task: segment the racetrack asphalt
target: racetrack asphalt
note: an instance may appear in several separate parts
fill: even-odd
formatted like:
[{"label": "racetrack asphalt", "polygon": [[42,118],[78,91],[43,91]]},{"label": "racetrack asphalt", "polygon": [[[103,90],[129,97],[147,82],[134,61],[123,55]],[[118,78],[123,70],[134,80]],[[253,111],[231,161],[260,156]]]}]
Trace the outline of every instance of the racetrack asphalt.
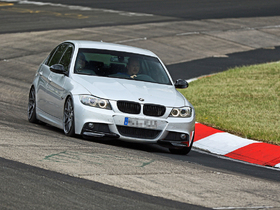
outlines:
[{"label": "racetrack asphalt", "polygon": [[177,78],[187,79],[191,79],[199,77],[203,75],[207,75],[225,71],[231,68],[245,66],[249,65],[260,64],[270,62],[275,62],[280,60],[280,46],[276,46],[271,48],[261,48],[247,51],[227,54],[225,56],[217,57],[211,57],[200,59],[190,61],[171,65],[166,65],[173,79],[179,79]]},{"label": "racetrack asphalt", "polygon": [[169,210],[180,209],[199,210],[210,209],[205,207],[185,203],[162,198],[119,188],[96,182],[74,177],[51,171],[35,167],[25,164],[6,159],[0,158],[0,183],[1,198],[0,209],[54,209],[58,210],[69,209],[95,209],[99,210],[110,209],[118,210],[129,209],[140,209]]},{"label": "racetrack asphalt", "polygon": [[[196,73],[196,69],[200,70],[201,68],[208,69],[210,74],[212,72],[211,68],[218,67],[216,62],[220,61],[219,64],[224,63],[228,64],[234,62],[232,59],[234,54],[241,59],[243,59],[243,62],[248,61],[244,55],[255,58],[254,56],[249,56],[256,51],[249,49],[264,50],[264,52],[269,52],[273,53],[277,48],[265,48],[270,46],[279,46],[277,34],[279,34],[278,29],[278,22],[276,21],[275,24],[270,21],[271,19],[277,19],[277,18],[264,18],[264,20],[269,20],[264,25],[275,25],[275,27],[267,29],[267,28],[260,28],[259,30],[252,30],[252,27],[259,25],[263,19],[260,20],[259,18],[248,25],[248,28],[238,27],[234,24],[231,24],[239,20],[222,20],[221,25],[226,26],[220,31],[217,32],[216,26],[220,24],[217,24],[217,20],[207,20],[208,21],[177,22],[178,26],[176,29],[181,29],[179,31],[172,29],[176,23],[146,24],[146,25],[137,26],[139,25],[123,26],[123,28],[113,27],[77,29],[67,31],[46,31],[46,32],[10,34],[5,39],[2,39],[3,49],[0,58],[4,58],[1,64],[5,69],[10,70],[9,78],[13,75],[14,69],[19,69],[17,68],[13,68],[12,63],[21,63],[21,62],[13,62],[21,59],[14,59],[19,58],[30,61],[22,67],[21,71],[26,70],[27,74],[26,75],[21,75],[21,81],[26,79],[27,82],[29,77],[31,78],[28,72],[31,72],[34,69],[31,64],[34,64],[39,60],[41,60],[44,53],[51,49],[48,49],[56,44],[56,42],[65,40],[60,40],[65,37],[89,38],[89,35],[85,33],[90,33],[90,38],[98,40],[110,41],[110,42],[119,42],[119,41],[128,40],[129,44],[150,49],[157,52],[159,56],[164,58],[164,61],[171,66],[176,66],[171,64],[180,63],[186,69],[186,66],[181,62],[188,60],[189,62],[184,64],[196,64],[192,68],[187,69],[189,72]],[[91,181],[89,187],[86,181],[84,192],[89,194],[85,196],[82,196],[83,190],[74,184],[74,190],[70,186],[72,183],[66,183],[62,180],[69,177],[61,177],[61,180],[58,183],[54,181],[49,187],[48,184],[49,182],[46,182],[49,177],[45,176],[45,171],[38,177],[32,177],[32,173],[29,174],[34,169],[35,172],[36,168],[31,169],[28,166],[28,172],[22,173],[23,170],[16,174],[23,178],[24,182],[21,183],[20,179],[10,175],[13,174],[12,170],[17,170],[18,166],[11,169],[11,163],[9,160],[4,168],[6,170],[7,169],[8,175],[3,178],[3,182],[1,182],[4,187],[0,187],[1,189],[7,189],[5,182],[10,181],[13,188],[9,188],[11,193],[2,193],[8,197],[2,197],[3,198],[14,198],[7,201],[15,205],[19,205],[18,208],[24,208],[21,201],[19,202],[18,197],[22,197],[25,203],[29,194],[33,201],[35,200],[38,208],[39,201],[40,198],[46,198],[41,201],[51,203],[52,199],[55,199],[61,208],[59,206],[52,207],[56,209],[65,209],[61,203],[61,201],[67,202],[67,205],[73,208],[73,204],[81,202],[88,206],[87,200],[91,200],[91,203],[95,204],[98,210],[98,204],[100,209],[105,207],[99,204],[98,200],[92,198],[99,194],[97,188],[96,194],[90,190],[90,188],[95,189],[93,183]],[[28,165],[39,165],[39,167],[53,165],[57,164],[57,167],[54,169],[49,167],[48,170],[61,171],[62,169],[74,169],[73,171],[78,171],[82,177],[93,178],[96,176],[97,167],[85,169],[91,169],[84,174],[79,166],[76,169],[74,164],[67,164],[64,163],[59,164],[46,161],[42,162],[38,157],[44,156],[42,155],[58,154],[62,150],[61,144],[67,144],[78,141],[80,142],[80,139],[64,139],[64,136],[57,135],[57,132],[54,131],[54,136],[52,140],[43,141],[45,138],[39,139],[30,137],[30,133],[28,133],[29,137],[27,140],[23,141],[25,127],[18,133],[19,138],[16,138],[17,134],[2,138],[7,140],[7,145],[10,145],[10,139],[16,140],[19,139],[15,145],[17,146],[6,147],[5,144],[1,146],[3,153],[8,156],[12,156],[18,162],[31,161]],[[172,185],[172,191],[190,192],[187,197],[194,194],[201,198],[205,193],[209,192],[207,200],[211,200],[211,204],[203,203],[203,205],[213,207],[228,206],[231,204],[231,207],[236,200],[238,203],[234,204],[245,206],[244,203],[247,204],[247,200],[252,203],[256,204],[261,203],[263,205],[260,193],[264,193],[266,200],[271,197],[272,194],[278,195],[279,187],[276,182],[266,188],[269,185],[257,185],[253,183],[261,182],[258,180],[254,182],[254,180],[251,179],[247,181],[249,183],[249,187],[244,187],[244,182],[239,182],[245,178],[236,179],[240,181],[234,182],[232,178],[219,189],[223,189],[221,199],[217,196],[215,201],[215,190],[210,189],[207,191],[203,186],[195,184],[195,189],[202,190],[195,194],[194,188],[191,188],[191,183],[187,185],[184,185],[185,182],[180,182],[179,175],[172,172],[172,178],[179,186],[186,186],[187,191],[181,188],[175,187]],[[191,158],[197,158],[199,161],[207,160],[209,163],[206,164],[220,164],[219,167],[214,167],[214,172],[218,171],[220,173],[220,169],[225,165],[232,170],[239,170],[237,166],[239,164],[243,169],[244,174],[250,174],[251,172],[246,173],[249,166],[259,178],[259,168],[261,169],[266,176],[268,174],[271,175],[271,171],[273,171],[274,176],[272,177],[279,180],[278,172],[277,170],[268,170],[264,167],[255,167],[247,164],[243,164],[237,161],[225,161],[225,163],[221,164],[219,159],[224,159],[214,155],[196,155],[195,151],[189,157],[184,157],[184,156],[171,156],[172,160],[176,158],[177,159],[190,158],[184,162],[184,170],[189,169],[189,165],[185,166]],[[124,200],[121,198],[123,192],[120,192],[118,188],[114,188],[117,193],[121,194],[121,196],[114,196],[111,197],[112,206],[116,209],[128,209],[127,206],[131,206],[134,210],[140,203],[134,203],[134,195],[132,199]],[[197,177],[198,182],[201,183],[201,179],[211,183],[217,177],[218,180],[216,183],[226,183],[220,175],[217,177],[217,173],[201,173],[194,174],[192,170],[192,178]],[[130,179],[135,184],[130,186],[138,186],[133,189],[133,191],[140,191],[139,188],[147,191],[141,191],[147,194],[151,194],[145,187],[150,185],[143,185],[143,182],[135,182],[136,179]],[[10,121],[14,120],[16,123],[12,124],[19,131],[18,126],[25,126],[26,121],[24,117],[21,117],[20,120],[11,117]],[[159,188],[157,184],[153,189],[156,189],[151,195],[158,195],[158,192],[161,193],[161,197],[165,197],[164,190],[169,189],[164,186]],[[162,181],[160,181],[170,187],[171,185],[166,184],[166,177],[171,177],[169,174],[165,177],[162,174],[155,174],[154,176],[158,179],[161,178]],[[65,148],[73,151],[83,152],[87,154],[88,148],[86,147],[77,148],[77,150],[70,147]],[[143,177],[142,180],[149,184],[149,175],[145,174],[141,175],[138,173],[137,176]],[[236,41],[236,37],[244,37],[241,35],[246,34],[246,37],[250,38],[243,43],[244,40]],[[275,202],[271,200],[267,201],[269,205],[280,206],[273,203],[277,203],[277,196]],[[205,67],[203,61],[209,61],[209,57],[212,64]],[[116,180],[121,180],[121,176],[114,171],[114,173]],[[147,204],[143,203],[143,209],[151,208],[150,203]],[[253,195],[257,195],[252,197],[244,196],[244,195],[248,195],[248,190],[251,190]],[[40,49],[33,46],[39,46],[38,41],[44,41],[44,45],[40,45]],[[104,199],[103,197],[98,197],[100,201],[106,202],[108,204],[108,200]],[[54,14],[47,11],[44,13],[49,21],[49,14]],[[107,183],[101,179],[104,173],[98,176],[101,177],[99,180],[101,183]],[[225,37],[228,38],[228,35],[234,35],[229,37],[231,39],[225,43]],[[255,36],[255,43],[252,44],[253,34],[259,34]],[[223,200],[223,205],[217,205],[217,201]],[[46,129],[39,129],[41,134],[49,133],[43,131]],[[226,194],[226,187],[232,192],[231,194]],[[116,201],[125,202],[124,205],[116,204]],[[23,192],[27,192],[27,194],[22,193],[22,191],[17,191],[21,185]],[[245,54],[235,54],[233,52],[243,52],[246,51]],[[160,203],[159,208],[161,209],[166,202]],[[206,29],[211,26],[210,32],[208,33],[205,32]],[[31,52],[23,49],[32,49],[33,54],[27,54]],[[19,30],[18,27],[9,26],[9,28]],[[25,88],[25,82],[23,86],[22,82],[19,83],[19,86]],[[98,155],[104,156],[107,150],[104,149],[104,152]],[[236,188],[237,185],[234,186],[235,183],[238,183],[242,188]],[[73,199],[73,194],[77,195],[78,199],[77,200]],[[29,140],[36,141],[40,143],[36,145]],[[60,192],[64,190],[67,193],[62,196]],[[246,18],[239,22],[243,24],[244,22],[246,23]],[[269,44],[265,40],[272,40],[272,44]],[[43,190],[34,190],[35,184],[38,188]],[[59,140],[58,144],[53,144],[53,141]],[[200,59],[202,56],[199,55],[207,56],[208,58]],[[41,149],[45,149],[46,154],[42,153]],[[142,151],[136,150],[137,156]],[[141,38],[153,34],[153,36],[148,36],[147,39]],[[170,153],[159,153],[164,156]],[[263,31],[270,31],[271,33],[265,33],[265,36]],[[259,36],[265,38],[265,40],[260,40]],[[34,126],[30,130],[37,131]],[[14,129],[9,133],[17,133]],[[166,169],[173,171],[167,167],[165,167],[164,171],[167,171]],[[56,189],[57,193],[49,193]],[[104,33],[107,31],[107,37],[104,37]],[[88,162],[81,163],[89,166]],[[195,77],[188,74],[188,78]],[[38,18],[33,18],[39,23]],[[197,140],[198,144],[203,139]],[[16,191],[20,196],[15,196]],[[12,43],[12,47],[9,47],[9,43]],[[152,34],[148,33],[150,28],[150,32],[154,32]],[[25,27],[27,24],[20,24]],[[133,36],[130,33],[134,32],[135,34]],[[178,52],[177,55],[171,52]],[[174,61],[174,58],[181,58]],[[85,142],[82,143],[88,145],[89,143]],[[78,183],[81,180],[75,179]],[[191,209],[184,206],[184,209]],[[196,31],[204,30],[200,33]],[[276,35],[271,35],[273,31]],[[228,162],[233,162],[234,166]],[[53,174],[55,179],[57,174]],[[205,179],[201,178],[205,174]],[[129,179],[124,180],[128,183]],[[43,11],[34,9],[34,11]],[[228,24],[224,24],[223,22],[228,22]],[[167,24],[170,27],[166,29]],[[120,36],[120,33],[126,36]],[[129,149],[129,155],[132,156]],[[28,43],[29,40],[32,40],[32,42]],[[130,205],[129,200],[131,201],[132,205]],[[167,43],[171,43],[168,47]],[[186,47],[187,50],[181,48]],[[274,192],[273,187],[276,186]],[[137,29],[136,34],[134,29]],[[15,48],[15,43],[18,46]],[[9,107],[9,110],[14,110]],[[1,127],[4,130],[6,127]],[[218,189],[216,184],[215,189]],[[242,202],[242,197],[245,200]],[[268,60],[263,62],[270,62]],[[6,70],[4,73],[8,74]],[[22,168],[27,167],[23,165]],[[52,36],[57,35],[55,38]],[[157,166],[156,162],[153,163]],[[162,171],[158,170],[157,173]],[[68,21],[73,23],[74,21]],[[121,32],[117,33],[117,30]],[[140,37],[140,39],[134,39]],[[220,46],[219,43],[223,43]],[[179,45],[171,46],[175,44]],[[11,56],[8,59],[7,56]],[[22,110],[17,108],[16,110]],[[151,155],[154,155],[155,151]],[[25,17],[28,15],[24,14]],[[195,66],[198,68],[194,69]],[[105,146],[102,144],[101,147]],[[99,146],[95,149],[100,148]],[[257,191],[259,188],[260,192]],[[158,202],[162,201],[159,199]],[[225,65],[225,70],[227,65]],[[204,158],[202,156],[207,156]],[[149,197],[147,199],[152,199]],[[178,203],[181,206],[181,203]],[[5,67],[9,67],[9,68],[5,68]]]}]

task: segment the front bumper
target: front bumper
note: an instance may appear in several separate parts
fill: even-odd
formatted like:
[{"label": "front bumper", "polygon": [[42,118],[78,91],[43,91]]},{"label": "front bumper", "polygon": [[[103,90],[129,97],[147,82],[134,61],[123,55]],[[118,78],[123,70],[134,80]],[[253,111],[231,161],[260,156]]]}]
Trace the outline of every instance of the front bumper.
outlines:
[{"label": "front bumper", "polygon": [[[91,137],[99,137],[118,138],[122,140],[130,142],[149,143],[154,143],[167,144],[171,144],[177,147],[190,145],[193,136],[195,125],[195,114],[194,110],[190,118],[180,118],[168,117],[168,113],[170,113],[171,109],[166,111],[167,115],[159,117],[146,116],[142,114],[130,114],[114,111],[117,110],[114,103],[111,104],[113,109],[113,110],[107,110],[88,106],[81,104],[78,97],[77,97],[74,104],[75,120],[75,133],[78,134]],[[93,123],[92,129],[88,127]],[[133,122],[128,123],[129,120]]]}]

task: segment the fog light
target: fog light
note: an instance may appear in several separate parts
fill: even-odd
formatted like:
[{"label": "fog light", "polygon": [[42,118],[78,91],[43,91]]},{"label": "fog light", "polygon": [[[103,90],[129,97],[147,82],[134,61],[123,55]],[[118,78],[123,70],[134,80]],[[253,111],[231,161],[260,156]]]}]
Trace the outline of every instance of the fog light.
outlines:
[{"label": "fog light", "polygon": [[94,128],[94,123],[89,123],[88,126],[91,130],[92,129]]},{"label": "fog light", "polygon": [[180,137],[183,141],[184,140],[187,138],[187,135],[185,134],[181,134]]}]

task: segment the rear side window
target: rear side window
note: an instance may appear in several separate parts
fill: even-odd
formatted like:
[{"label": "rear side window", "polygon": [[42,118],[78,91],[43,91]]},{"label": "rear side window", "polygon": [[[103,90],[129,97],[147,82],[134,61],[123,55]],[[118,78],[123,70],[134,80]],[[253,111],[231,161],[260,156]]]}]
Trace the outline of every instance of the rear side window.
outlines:
[{"label": "rear side window", "polygon": [[72,56],[73,50],[74,52],[74,47],[71,45],[70,44],[68,48],[65,52],[59,63],[63,65],[66,71],[67,70],[68,72],[70,65]]},{"label": "rear side window", "polygon": [[61,44],[56,48],[52,51],[49,57],[49,59],[46,64],[49,66],[51,66],[55,64],[58,64],[64,52],[68,46],[68,44],[67,43],[63,43]]}]

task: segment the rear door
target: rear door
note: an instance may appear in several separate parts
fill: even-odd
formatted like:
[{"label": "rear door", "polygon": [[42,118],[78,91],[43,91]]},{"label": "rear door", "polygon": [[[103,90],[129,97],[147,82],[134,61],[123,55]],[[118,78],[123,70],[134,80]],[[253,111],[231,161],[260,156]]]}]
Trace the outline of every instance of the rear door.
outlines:
[{"label": "rear door", "polygon": [[52,74],[54,74],[50,71],[50,67],[54,64],[58,64],[69,44],[67,43],[62,43],[53,50],[48,57],[48,59],[42,64],[38,73],[39,73],[37,100],[38,108],[45,113],[53,116],[52,112],[55,95],[55,91],[50,87],[50,85],[52,81]]},{"label": "rear door", "polygon": [[[50,94],[52,98],[52,102],[50,105],[49,109],[52,115],[58,119],[59,121],[63,119],[63,114],[65,97],[68,95],[69,90],[65,90],[65,83],[70,81],[69,80],[69,76],[52,72],[51,72],[48,80],[49,82],[48,89]],[[63,65],[66,71],[69,71],[69,69],[71,62],[72,55],[74,51],[74,46],[70,44],[69,44],[67,48],[61,57],[61,58],[58,63]]]}]

